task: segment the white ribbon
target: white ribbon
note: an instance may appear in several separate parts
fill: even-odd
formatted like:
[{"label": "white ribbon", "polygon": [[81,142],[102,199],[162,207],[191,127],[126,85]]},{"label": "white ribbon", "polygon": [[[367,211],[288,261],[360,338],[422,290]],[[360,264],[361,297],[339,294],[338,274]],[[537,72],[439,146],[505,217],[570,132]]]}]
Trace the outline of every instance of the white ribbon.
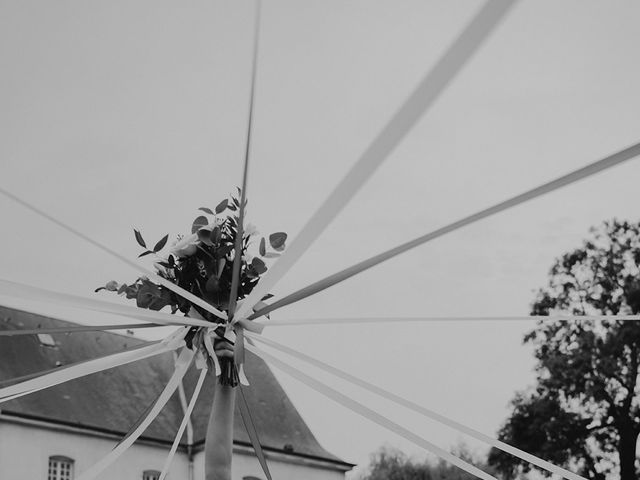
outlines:
[{"label": "white ribbon", "polygon": [[391,153],[434,102],[463,66],[479,48],[483,42],[515,2],[514,0],[489,0],[438,61],[368,147],[348,173],[306,224],[298,235],[282,256],[270,268],[235,314],[234,319],[246,318],[254,305],[264,297],[281,277],[288,271],[371,176],[377,168]]},{"label": "white ribbon", "polygon": [[109,248],[43,211],[4,189],[0,188],[0,193],[12,199],[26,208],[43,217],[74,235],[82,239],[122,262],[139,271],[155,282],[161,285],[194,304],[217,316],[226,320],[227,318],[226,314],[218,310],[205,301],[153,272],[138,264]]},{"label": "white ribbon", "polygon": [[466,226],[536,198],[620,164],[640,155],[640,142],[631,146],[532,189],[442,227],[357,263],[302,288],[276,301],[247,318],[253,319],[269,313],[279,308],[301,300],[326,289],[409,250]]},{"label": "white ribbon", "polygon": [[[170,325],[203,326],[209,327],[213,324],[203,319],[199,320],[181,317],[167,313],[123,305],[96,299],[92,299],[53,291],[0,279],[0,294],[8,296],[53,303],[70,307],[124,316],[141,320]],[[54,316],[48,313],[47,316]]]},{"label": "white ribbon", "polygon": [[238,373],[239,381],[242,385],[246,386],[250,386],[249,380],[246,376],[244,369],[244,363],[242,363],[238,365]]},{"label": "white ribbon", "polygon": [[333,318],[287,319],[275,319],[267,320],[260,318],[252,322],[264,326],[297,326],[320,325],[353,324],[417,322],[423,323],[436,322],[474,322],[497,321],[541,321],[545,322],[562,321],[636,321],[640,320],[640,315],[552,315],[548,316],[453,316],[431,317],[355,317]]},{"label": "white ribbon", "polygon": [[333,400],[337,403],[370,420],[447,461],[469,473],[484,480],[497,480],[496,478],[457,457],[408,430],[362,404],[327,386],[297,369],[268,354],[254,346],[247,344],[246,348],[259,357],[313,389]]},{"label": "white ribbon", "polygon": [[377,395],[454,429],[533,464],[550,472],[571,480],[586,480],[586,479],[570,471],[552,464],[531,454],[493,438],[444,416],[376,386],[309,356],[266,338],[247,334],[257,341],[266,344],[279,351],[311,364],[321,369]]},{"label": "white ribbon", "polygon": [[138,438],[146,429],[157,416],[168,401],[180,383],[192,361],[195,353],[190,349],[184,348],[180,354],[177,361],[175,370],[169,381],[154,405],[146,417],[134,431],[124,439],[107,455],[98,462],[78,476],[77,480],[92,480],[96,477],[121,456]]},{"label": "white ribbon", "polygon": [[180,328],[160,342],[140,348],[136,348],[69,366],[57,369],[52,372],[9,386],[0,389],[0,403],[1,403],[81,377],[140,360],[176,349],[184,345],[184,337],[187,333],[186,329]]},{"label": "white ribbon", "polygon": [[215,372],[215,376],[218,377],[221,375],[221,367],[217,356],[214,349],[211,337],[212,335],[217,337],[214,331],[205,332],[203,340],[206,349],[211,359],[213,360]]},{"label": "white ribbon", "polygon": [[201,371],[189,404],[186,410],[182,421],[175,438],[168,456],[165,461],[159,480],[164,480],[168,472],[183,433],[189,422],[190,416],[195,405],[208,371],[206,367],[201,370]]},{"label": "white ribbon", "polygon": [[118,353],[80,363],[66,368],[63,367],[52,372],[23,382],[0,389],[0,403],[48,388],[72,380],[95,373],[140,360],[172,350],[166,345],[159,343],[138,349]]}]

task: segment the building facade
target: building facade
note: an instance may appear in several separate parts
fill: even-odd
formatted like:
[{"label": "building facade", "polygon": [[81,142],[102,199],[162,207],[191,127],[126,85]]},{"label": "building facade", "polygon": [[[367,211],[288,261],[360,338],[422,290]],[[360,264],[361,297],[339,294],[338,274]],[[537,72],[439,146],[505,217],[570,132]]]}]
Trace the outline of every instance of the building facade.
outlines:
[{"label": "building facade", "polygon": [[[98,373],[0,404],[0,479],[70,480],[105,456],[136,422],[161,391],[173,370],[173,354],[164,354],[146,360]],[[328,452],[319,444],[267,366],[258,358],[248,355],[246,371],[251,384],[244,392],[273,477],[279,480],[341,480],[353,466]],[[33,335],[14,337],[0,337],[0,385],[4,386],[13,380],[141,345],[145,342],[134,337],[104,332],[91,332],[56,335]],[[183,415],[184,401],[175,393],[161,413],[134,445],[98,478],[120,480],[157,480]],[[192,428],[183,437],[168,476],[168,480],[204,480],[204,440],[215,379],[207,378],[192,416]],[[236,411],[234,430],[233,480],[264,480],[264,474],[255,456],[238,411]],[[73,324],[0,306],[0,329],[65,327]],[[184,394],[189,399],[199,373],[193,367],[183,381]]]}]

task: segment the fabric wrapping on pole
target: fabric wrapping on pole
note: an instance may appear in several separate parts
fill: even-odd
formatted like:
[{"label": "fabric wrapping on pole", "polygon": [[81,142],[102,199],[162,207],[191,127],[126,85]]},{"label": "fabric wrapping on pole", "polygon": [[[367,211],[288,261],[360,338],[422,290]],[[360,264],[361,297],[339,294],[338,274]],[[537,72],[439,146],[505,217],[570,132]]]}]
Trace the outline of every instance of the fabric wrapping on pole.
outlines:
[{"label": "fabric wrapping on pole", "polygon": [[240,400],[238,404],[243,422],[257,458],[267,479],[268,480],[272,480],[272,478],[259,438],[248,404],[245,397],[243,388],[239,386],[239,394]]},{"label": "fabric wrapping on pole", "polygon": [[497,480],[496,478],[468,463],[390,420],[360,403],[333,389],[286,363],[247,343],[246,348],[259,357],[313,389],[345,407],[428,451],[473,475],[484,480]]},{"label": "fabric wrapping on pole", "polygon": [[544,322],[561,321],[600,321],[604,320],[613,321],[636,321],[640,320],[640,315],[551,315],[549,316],[484,316],[472,317],[468,316],[418,317],[355,317],[333,318],[287,319],[276,319],[266,320],[258,319],[254,323],[261,325],[270,327],[275,326],[294,326],[350,324],[418,322],[418,323],[441,322],[452,322],[521,321],[540,321]]},{"label": "fabric wrapping on pole", "polygon": [[184,376],[194,357],[194,353],[191,349],[184,348],[180,354],[173,374],[154,405],[150,410],[147,416],[134,431],[120,441],[116,447],[107,455],[98,462],[78,476],[77,480],[92,480],[96,477],[121,456],[137,439],[146,429],[157,416],[175,391]]},{"label": "fabric wrapping on pole", "polygon": [[445,226],[365,260],[307,286],[256,312],[247,318],[253,319],[269,313],[274,310],[298,301],[332,286],[368,269],[418,246],[473,223],[548,193],[617,165],[640,155],[640,142],[634,145],[542,185]]},{"label": "fabric wrapping on pole", "polygon": [[569,480],[586,480],[586,479],[568,470],[557,466],[517,448],[493,438],[444,416],[385,390],[307,355],[268,339],[256,336],[252,338],[269,346],[279,351],[290,355],[300,360],[304,361],[381,397],[391,401],[438,422],[515,456]]},{"label": "fabric wrapping on pole", "polygon": [[69,367],[56,369],[47,374],[12,385],[0,389],[0,404],[9,400],[31,393],[45,389],[71,380],[119,366],[147,358],[169,351],[173,349],[169,346],[162,343],[155,343],[155,344],[132,350],[126,351],[79,363]]},{"label": "fabric wrapping on pole", "polygon": [[201,371],[189,404],[186,409],[184,416],[173,443],[170,451],[165,461],[159,480],[164,480],[168,472],[181,438],[185,429],[189,423],[189,419],[197,400],[208,371],[205,367]]},{"label": "fabric wrapping on pole", "polygon": [[236,313],[236,318],[246,318],[252,308],[294,264],[371,176],[379,166],[392,152],[438,97],[464,65],[480,47],[486,38],[508,11],[516,2],[512,0],[488,0],[482,8],[442,56],[367,148],[352,168],[310,219],[299,234],[285,252],[267,272]]},{"label": "fabric wrapping on pole", "polygon": [[43,301],[80,309],[88,309],[94,311],[119,315],[146,321],[150,321],[167,325],[203,326],[210,327],[215,325],[203,319],[199,320],[188,317],[180,317],[167,313],[123,305],[96,299],[92,299],[53,291],[0,279],[0,294],[32,300]]},{"label": "fabric wrapping on pole", "polygon": [[218,310],[203,300],[142,266],[132,261],[120,254],[66,224],[0,187],[0,193],[8,197],[35,213],[43,217],[67,231],[91,244],[104,252],[126,264],[145,275],[150,279],[170,290],[187,300],[213,314],[223,319],[227,319],[226,314]]}]

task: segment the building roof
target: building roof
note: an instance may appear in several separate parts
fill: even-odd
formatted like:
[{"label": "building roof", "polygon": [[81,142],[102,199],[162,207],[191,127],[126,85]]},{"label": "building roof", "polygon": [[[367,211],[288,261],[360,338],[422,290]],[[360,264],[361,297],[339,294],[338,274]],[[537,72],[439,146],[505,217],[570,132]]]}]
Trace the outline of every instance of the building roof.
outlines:
[{"label": "building roof", "polygon": [[[87,376],[1,404],[0,408],[4,414],[36,419],[98,431],[119,434],[126,433],[163,389],[173,370],[173,353],[165,353],[151,358]],[[347,467],[352,466],[327,451],[320,445],[268,367],[262,360],[247,352],[245,372],[251,383],[244,391],[261,443],[266,449],[333,462]],[[113,353],[147,343],[139,338],[106,332],[86,332],[80,333],[52,335],[56,346],[44,346],[35,335],[0,337],[0,386],[5,381]],[[183,410],[176,393],[146,431],[141,438],[167,443],[171,443],[183,417]],[[0,306],[0,330],[66,327],[76,324]],[[194,431],[194,444],[198,445],[204,442],[214,385],[214,380],[210,374],[205,382],[192,416]],[[235,412],[234,441],[238,444],[251,445],[238,410]],[[183,380],[186,394],[189,399],[199,373],[193,366]]]}]

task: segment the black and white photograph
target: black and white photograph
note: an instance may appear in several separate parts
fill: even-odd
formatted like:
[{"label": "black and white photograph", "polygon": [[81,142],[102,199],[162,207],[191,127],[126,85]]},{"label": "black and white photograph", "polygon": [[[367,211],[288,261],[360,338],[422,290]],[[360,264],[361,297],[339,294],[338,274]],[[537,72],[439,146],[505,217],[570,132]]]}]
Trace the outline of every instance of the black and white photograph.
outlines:
[{"label": "black and white photograph", "polygon": [[640,63],[640,3],[636,0],[83,0],[0,0],[0,480],[636,480],[640,478]]}]

